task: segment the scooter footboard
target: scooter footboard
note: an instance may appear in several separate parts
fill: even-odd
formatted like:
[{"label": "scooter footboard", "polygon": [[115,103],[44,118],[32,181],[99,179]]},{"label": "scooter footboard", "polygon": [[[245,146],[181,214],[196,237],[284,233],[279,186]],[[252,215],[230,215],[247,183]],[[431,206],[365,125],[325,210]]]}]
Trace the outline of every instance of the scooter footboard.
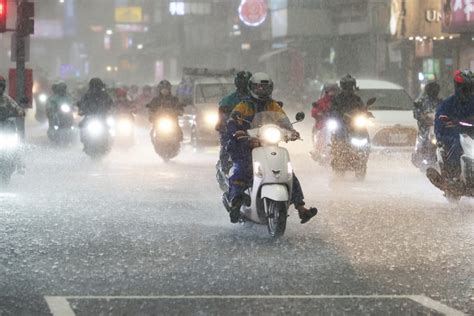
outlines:
[{"label": "scooter footboard", "polygon": [[461,162],[462,174],[466,183],[466,184],[471,185],[469,186],[474,185],[474,160],[471,158],[464,155],[465,156],[462,156]]},{"label": "scooter footboard", "polygon": [[261,199],[266,198],[276,201],[288,202],[289,200],[289,194],[287,186],[280,184],[266,184],[268,185],[264,185],[261,189],[261,195],[260,193]]}]

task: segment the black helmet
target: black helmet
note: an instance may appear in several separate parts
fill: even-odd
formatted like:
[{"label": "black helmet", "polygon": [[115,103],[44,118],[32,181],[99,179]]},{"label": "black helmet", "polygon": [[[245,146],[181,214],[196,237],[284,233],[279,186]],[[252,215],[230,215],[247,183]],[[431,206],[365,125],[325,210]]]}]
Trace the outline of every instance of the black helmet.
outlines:
[{"label": "black helmet", "polygon": [[157,88],[158,92],[159,92],[163,89],[169,89],[171,91],[172,86],[170,82],[167,80],[161,80],[158,85]]},{"label": "black helmet", "polygon": [[474,89],[474,74],[469,70],[457,70],[454,75],[454,77],[455,93],[460,95],[463,97],[467,98],[473,93]]},{"label": "black helmet", "polygon": [[435,81],[431,81],[426,85],[424,90],[427,96],[434,99],[437,98],[440,92],[440,85]]},{"label": "black helmet", "polygon": [[60,82],[55,85],[56,86],[56,90],[58,94],[63,95],[65,95],[67,92],[67,84],[63,82]]},{"label": "black helmet", "polygon": [[236,74],[234,81],[237,90],[244,92],[248,91],[248,86],[250,78],[252,77],[252,73],[251,73],[248,71],[241,71]]},{"label": "black helmet", "polygon": [[349,74],[348,74],[340,79],[340,86],[342,90],[347,91],[354,91],[356,88],[357,84],[356,79]]},{"label": "black helmet", "polygon": [[97,91],[105,89],[105,85],[101,79],[99,78],[92,78],[89,83],[89,89]]},{"label": "black helmet", "polygon": [[269,100],[272,94],[274,85],[271,79],[268,74],[262,73],[256,73],[250,78],[249,83],[249,90],[252,97],[261,100]]}]

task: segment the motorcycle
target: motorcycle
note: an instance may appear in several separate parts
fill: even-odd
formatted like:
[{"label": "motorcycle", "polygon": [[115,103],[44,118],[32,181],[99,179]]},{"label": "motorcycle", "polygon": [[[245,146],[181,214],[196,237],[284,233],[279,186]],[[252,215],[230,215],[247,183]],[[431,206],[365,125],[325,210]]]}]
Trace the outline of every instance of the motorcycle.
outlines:
[{"label": "motorcycle", "polygon": [[115,143],[120,146],[128,148],[133,146],[135,143],[135,115],[130,112],[124,112],[118,113],[115,117]]},{"label": "motorcycle", "polygon": [[444,192],[445,196],[449,202],[456,203],[463,197],[474,197],[474,121],[467,120],[465,121],[453,121],[446,117],[440,118],[444,123],[450,123],[453,127],[457,127],[460,131],[460,143],[463,150],[463,154],[460,159],[461,173],[459,178],[454,178],[450,171],[446,168],[445,163],[448,153],[448,151],[442,143],[438,143],[437,153],[438,169],[442,172],[439,172],[433,167],[428,168],[426,173],[431,182],[437,187]]},{"label": "motorcycle", "polygon": [[418,135],[414,152],[412,154],[412,162],[415,167],[420,169],[422,172],[426,172],[427,169],[435,164],[437,160],[437,142],[436,137],[434,131],[434,113],[429,113],[431,114],[427,114],[426,121],[427,130],[424,131],[420,130]]},{"label": "motorcycle", "polygon": [[367,128],[370,123],[370,119],[374,118],[373,114],[367,110],[369,106],[373,105],[377,99],[373,98],[366,103],[366,110],[347,113],[341,122],[335,119],[329,119],[327,122],[327,127],[332,133],[330,157],[330,161],[332,169],[337,175],[342,176],[348,171],[355,171],[356,178],[359,180],[364,180],[367,173],[367,164],[371,151],[370,139]]},{"label": "motorcycle", "polygon": [[178,120],[178,115],[174,111],[162,110],[156,114],[154,125],[151,132],[151,140],[156,153],[166,162],[175,157],[179,154],[181,147],[181,143],[183,136]]},{"label": "motorcycle", "polygon": [[15,118],[9,118],[0,121],[0,182],[3,184],[9,184],[11,177],[17,168],[19,159],[21,142],[20,141],[20,137],[18,132]]},{"label": "motorcycle", "polygon": [[[288,150],[278,145],[282,142],[295,141],[292,131],[277,125],[276,122],[280,122],[287,117],[280,113],[272,112],[261,112],[256,114],[253,122],[249,122],[251,127],[247,132],[249,138],[257,139],[262,146],[252,149],[253,183],[245,192],[248,198],[242,205],[240,211],[241,221],[248,221],[262,225],[266,225],[270,236],[276,238],[282,236],[286,229],[288,211],[291,201],[291,197],[293,182],[293,171]],[[296,120],[293,124],[303,121],[305,116],[303,112],[299,112],[296,116]],[[226,199],[226,194],[225,192],[222,199]],[[231,169],[230,174],[234,171]],[[228,204],[224,201],[224,205]]]},{"label": "motorcycle", "polygon": [[312,139],[313,149],[310,153],[312,159],[318,163],[323,166],[327,166],[330,161],[330,148],[332,132],[328,127],[327,120],[324,123],[324,127],[320,129],[314,127],[312,133]]},{"label": "motorcycle", "polygon": [[105,155],[111,150],[113,139],[115,135],[114,127],[115,123],[114,118],[101,115],[87,115],[81,125],[81,141],[84,146],[84,152],[92,158],[100,158]]},{"label": "motorcycle", "polygon": [[73,111],[73,107],[67,103],[62,103],[59,108],[53,115],[50,123],[51,125],[48,130],[47,134],[49,139],[53,142],[59,145],[67,146],[73,143],[75,135],[74,116]]}]

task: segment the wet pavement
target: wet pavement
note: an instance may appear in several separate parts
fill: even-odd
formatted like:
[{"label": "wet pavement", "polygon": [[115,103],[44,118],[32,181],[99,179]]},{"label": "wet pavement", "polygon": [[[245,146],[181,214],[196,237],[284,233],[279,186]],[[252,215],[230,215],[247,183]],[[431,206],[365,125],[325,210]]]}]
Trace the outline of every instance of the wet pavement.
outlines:
[{"label": "wet pavement", "polygon": [[221,193],[215,180],[216,147],[195,151],[187,145],[178,157],[167,165],[155,155],[144,130],[140,142],[133,150],[115,149],[103,162],[93,162],[76,147],[65,150],[45,146],[45,141],[36,138],[28,152],[27,173],[23,176],[15,175],[9,187],[0,189],[0,315],[89,315],[289,315],[435,315],[463,313],[474,314],[474,205],[468,198],[455,205],[450,205],[409,162],[409,154],[373,155],[366,181],[360,182],[349,174],[343,179],[335,178],[328,167],[318,166],[308,155],[308,142],[290,145],[294,169],[302,184],[308,203],[321,209],[319,215],[306,225],[299,224],[297,213],[292,210],[285,235],[279,240],[271,240],[264,226],[231,224],[220,202]]}]

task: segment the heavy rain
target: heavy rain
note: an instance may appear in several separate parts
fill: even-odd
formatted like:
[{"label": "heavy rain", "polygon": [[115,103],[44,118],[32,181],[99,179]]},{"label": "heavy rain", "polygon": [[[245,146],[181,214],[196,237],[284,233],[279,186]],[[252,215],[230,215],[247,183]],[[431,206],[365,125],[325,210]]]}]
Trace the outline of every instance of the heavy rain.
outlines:
[{"label": "heavy rain", "polygon": [[0,0],[0,315],[474,315],[474,39],[474,2],[465,0]]}]

